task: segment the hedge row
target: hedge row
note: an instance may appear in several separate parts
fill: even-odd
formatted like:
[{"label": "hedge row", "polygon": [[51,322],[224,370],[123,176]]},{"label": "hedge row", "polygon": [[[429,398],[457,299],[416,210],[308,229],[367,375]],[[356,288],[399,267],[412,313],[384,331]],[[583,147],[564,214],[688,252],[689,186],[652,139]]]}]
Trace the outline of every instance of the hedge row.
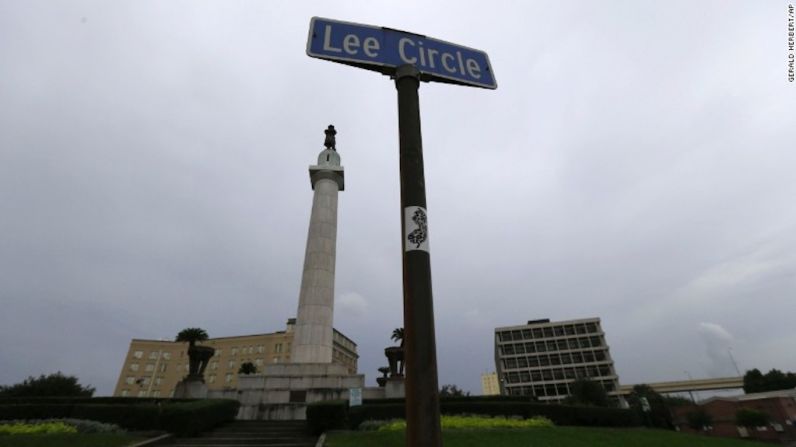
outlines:
[{"label": "hedge row", "polygon": [[33,397],[0,397],[0,405],[11,404],[30,404],[34,403],[39,404],[65,404],[88,403],[95,404],[99,403],[106,404],[114,404],[151,403],[166,402],[170,403],[181,402],[191,402],[197,399],[157,397],[114,397],[110,396],[102,397],[87,397],[65,396],[40,397],[35,396]]},{"label": "hedge row", "polygon": [[[527,419],[534,416],[545,416],[557,425],[622,427],[637,426],[641,424],[637,414],[633,410],[624,409],[547,404],[509,399],[444,399],[440,401],[441,414],[475,414],[493,416],[519,416]],[[337,401],[312,404],[307,409],[308,426],[315,434],[332,429],[354,429],[367,420],[405,419],[405,405],[401,400],[392,400],[371,401],[359,406],[348,408],[348,401]]]},{"label": "hedge row", "polygon": [[99,403],[90,402],[60,403],[27,403],[11,404],[0,401],[0,420],[66,418],[83,419],[115,424],[130,430],[164,430],[179,436],[189,436],[212,428],[221,423],[234,420],[240,405],[238,401],[225,399],[185,400],[174,401],[162,400],[156,402],[150,401],[137,401],[129,400],[111,403],[98,399]]}]

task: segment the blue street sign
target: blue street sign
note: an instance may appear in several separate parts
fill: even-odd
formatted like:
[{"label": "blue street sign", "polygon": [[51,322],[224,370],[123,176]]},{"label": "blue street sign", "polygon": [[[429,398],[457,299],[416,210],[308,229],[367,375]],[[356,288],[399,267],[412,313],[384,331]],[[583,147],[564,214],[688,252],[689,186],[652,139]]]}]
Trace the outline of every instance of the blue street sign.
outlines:
[{"label": "blue street sign", "polygon": [[488,57],[485,52],[416,34],[387,28],[337,21],[313,16],[311,20],[307,48],[307,54],[312,57],[338,62],[391,75],[396,67],[407,64],[412,64],[420,71],[422,80],[444,82],[495,89],[497,85]]}]

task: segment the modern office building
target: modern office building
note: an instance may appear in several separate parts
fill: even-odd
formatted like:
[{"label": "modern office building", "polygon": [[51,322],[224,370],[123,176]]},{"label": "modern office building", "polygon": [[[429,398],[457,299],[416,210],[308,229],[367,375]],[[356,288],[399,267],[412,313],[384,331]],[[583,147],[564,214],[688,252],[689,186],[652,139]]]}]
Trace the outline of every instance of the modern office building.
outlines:
[{"label": "modern office building", "polygon": [[495,360],[501,395],[525,395],[534,396],[541,401],[559,402],[570,395],[569,385],[578,378],[586,378],[599,382],[610,395],[617,395],[619,386],[618,379],[599,318],[582,319],[554,322],[547,319],[529,321],[524,325],[495,328]]},{"label": "modern office building", "polygon": [[500,389],[499,384],[498,377],[496,372],[489,372],[481,375],[482,396],[486,396],[495,395],[500,395]]},{"label": "modern office building", "polygon": [[[113,396],[146,397],[171,397],[177,383],[187,375],[188,369],[187,343],[180,343],[172,341],[133,339],[124,361]],[[260,372],[266,364],[287,363],[291,361],[291,346],[293,339],[295,319],[289,319],[285,330],[271,333],[213,338],[199,344],[215,348],[215,353],[209,362],[204,373],[204,380],[209,390],[237,389],[238,370],[243,363],[252,362]],[[345,366],[350,374],[356,374],[358,358],[356,343],[335,329],[333,333],[333,356],[332,363]]]}]

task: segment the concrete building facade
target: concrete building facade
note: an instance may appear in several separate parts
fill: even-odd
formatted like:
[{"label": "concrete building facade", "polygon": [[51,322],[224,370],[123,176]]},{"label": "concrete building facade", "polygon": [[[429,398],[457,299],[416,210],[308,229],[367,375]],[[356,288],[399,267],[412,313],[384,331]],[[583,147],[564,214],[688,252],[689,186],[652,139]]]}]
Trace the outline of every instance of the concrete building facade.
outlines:
[{"label": "concrete building facade", "polygon": [[482,395],[485,396],[496,395],[500,395],[500,390],[498,377],[496,372],[491,372],[489,373],[485,373],[481,375],[481,379]]},{"label": "concrete building facade", "polygon": [[[177,384],[188,374],[188,366],[187,343],[158,340],[132,339],[114,391],[114,396],[145,397],[171,397]],[[208,390],[215,391],[233,390],[238,388],[238,371],[242,363],[249,362],[254,363],[258,371],[263,371],[265,366],[291,362],[291,349],[294,337],[295,321],[290,319],[285,330],[271,333],[213,338],[198,344],[215,347],[215,354],[206,367],[204,378]],[[334,329],[332,363],[342,366],[351,374],[356,374],[358,361],[357,344],[338,331]]]},{"label": "concrete building facade", "polygon": [[619,387],[618,379],[599,318],[582,319],[552,322],[548,319],[529,321],[524,325],[495,328],[495,360],[501,395],[532,395],[541,401],[560,402],[571,394],[569,385],[578,378],[587,378],[601,384],[609,395],[617,396]]}]

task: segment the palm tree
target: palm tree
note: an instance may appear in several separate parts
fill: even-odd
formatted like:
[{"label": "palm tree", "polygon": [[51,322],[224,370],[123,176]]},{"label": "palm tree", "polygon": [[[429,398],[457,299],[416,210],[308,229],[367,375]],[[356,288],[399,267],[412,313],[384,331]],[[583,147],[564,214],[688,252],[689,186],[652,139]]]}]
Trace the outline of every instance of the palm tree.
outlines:
[{"label": "palm tree", "polygon": [[186,328],[179,332],[175,339],[178,342],[188,342],[189,372],[187,376],[201,379],[208,360],[213,355],[214,349],[210,347],[200,346],[195,346],[197,341],[204,341],[208,339],[208,334],[204,329],[198,328]]},{"label": "palm tree", "polygon": [[400,354],[400,360],[398,363],[398,374],[403,376],[404,369],[405,359],[403,351],[404,343],[404,328],[402,327],[395,328],[391,336],[391,339],[396,342],[399,342],[401,350],[399,354]]},{"label": "palm tree", "polygon": [[186,328],[179,332],[174,341],[181,342],[188,342],[190,347],[193,347],[197,341],[204,341],[208,339],[208,334],[204,329],[198,328]]},{"label": "palm tree", "polygon": [[258,371],[257,370],[256,366],[251,362],[244,362],[240,367],[238,373],[241,374],[254,374]]},{"label": "palm tree", "polygon": [[393,341],[400,342],[400,347],[404,347],[404,329],[405,328],[402,327],[394,329],[391,338]]}]

